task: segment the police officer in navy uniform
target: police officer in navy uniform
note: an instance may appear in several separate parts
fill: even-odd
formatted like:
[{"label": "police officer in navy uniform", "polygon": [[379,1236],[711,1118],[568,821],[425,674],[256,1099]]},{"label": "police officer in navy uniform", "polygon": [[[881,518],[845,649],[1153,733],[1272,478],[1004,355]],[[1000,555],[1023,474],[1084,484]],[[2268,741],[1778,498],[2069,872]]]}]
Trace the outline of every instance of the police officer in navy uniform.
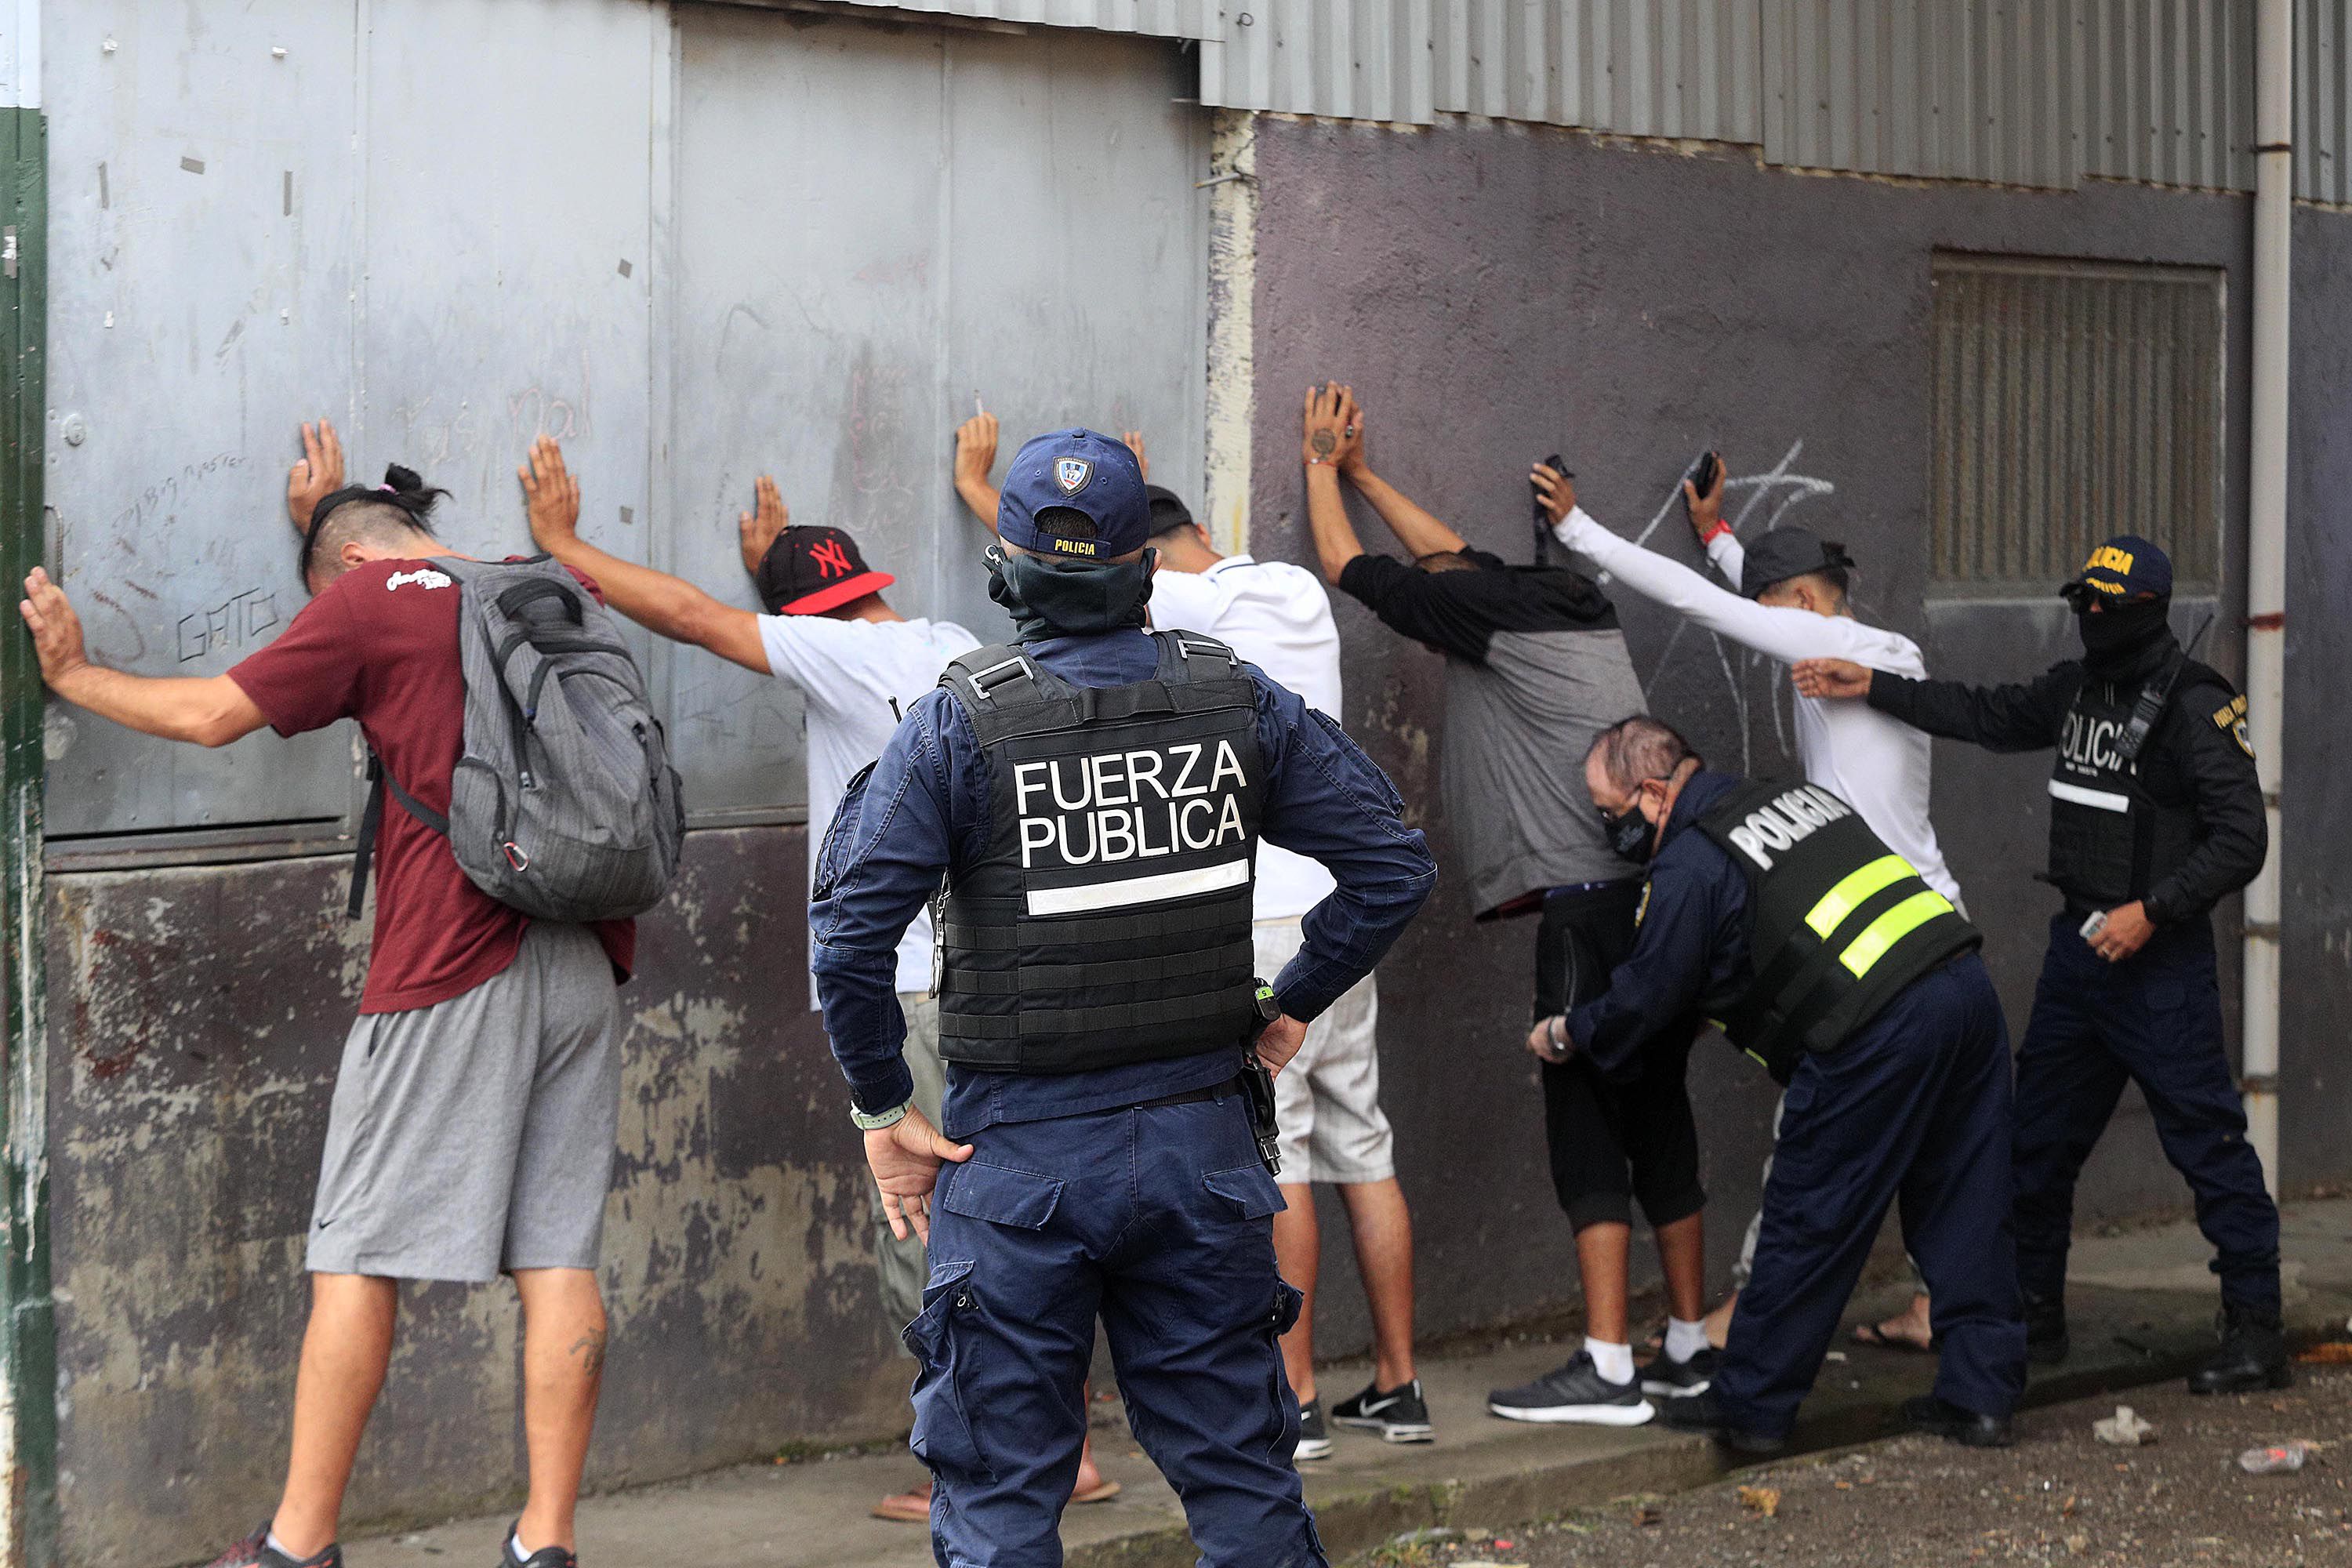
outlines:
[{"label": "police officer in navy uniform", "polygon": [[[1208,1568],[1284,1568],[1326,1563],[1291,1460],[1299,1424],[1276,1344],[1300,1301],[1275,1268],[1270,1081],[1319,1013],[1370,972],[1428,895],[1435,868],[1387,777],[1326,717],[1205,637],[1141,629],[1152,576],[1149,502],[1134,455],[1117,439],[1076,428],[1034,438],[1013,460],[1001,498],[991,594],[1013,615],[1021,640],[956,659],[845,803],[821,852],[812,913],[814,961],[826,1026],[887,1212],[929,1238],[929,1285],[905,1337],[919,1362],[912,1447],[933,1473],[937,1561],[1023,1568],[1062,1562],[1057,1529],[1087,1430],[1083,1387],[1100,1317],[1136,1436],[1181,1498]],[[911,1104],[892,968],[900,931],[937,893],[945,1106],[938,1131]],[[1305,917],[1304,949],[1265,988],[1252,973],[1254,850],[1261,838],[1322,861],[1339,887]]]},{"label": "police officer in navy uniform", "polygon": [[1763,1197],[1754,1269],[1707,1392],[1664,1403],[1667,1426],[1708,1432],[1746,1453],[1779,1452],[1822,1364],[1890,1205],[1899,1202],[1906,1243],[1933,1291],[1933,1326],[1943,1349],[1935,1390],[1905,1406],[1911,1426],[1975,1446],[2005,1446],[2025,1370],[2024,1331],[2009,1226],[2011,1101],[2007,1032],[1974,928],[1843,801],[1817,784],[1754,782],[1709,772],[1680,735],[1654,719],[1636,716],[1601,733],[1586,762],[1586,784],[1619,853],[1650,867],[1633,948],[1600,994],[1559,1019],[1558,1037],[1613,1079],[1639,1072],[1642,1043],[1698,1005],[1786,1089],[1779,1143]]},{"label": "police officer in navy uniform", "polygon": [[1856,697],[1930,733],[2011,752],[2054,746],[2047,879],[2063,893],[2017,1062],[2015,1226],[2033,1359],[2054,1363],[2068,1352],[2063,1291],[2075,1182],[2128,1080],[2139,1084],[2167,1156],[2191,1185],[2200,1226],[2214,1248],[2223,1309],[2222,1344],[2189,1379],[2192,1393],[2242,1392],[2291,1381],[2281,1318],[2278,1223],[2226,1054],[2210,908],[2259,873],[2269,847],[2263,805],[2241,697],[2221,673],[2187,656],[2169,628],[2172,563],[2147,539],[2124,534],[2101,544],[2063,592],[2076,612],[2084,652],[2027,684],[1984,688],[1876,674],[1832,660],[1798,666],[1799,686],[1815,695]]}]

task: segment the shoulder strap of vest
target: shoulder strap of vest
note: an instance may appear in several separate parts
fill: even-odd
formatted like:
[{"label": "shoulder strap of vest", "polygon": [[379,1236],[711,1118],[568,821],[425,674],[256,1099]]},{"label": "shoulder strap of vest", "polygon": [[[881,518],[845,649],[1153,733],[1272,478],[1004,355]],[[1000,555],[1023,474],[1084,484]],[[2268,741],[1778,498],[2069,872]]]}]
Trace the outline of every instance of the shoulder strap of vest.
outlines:
[{"label": "shoulder strap of vest", "polygon": [[1238,677],[1243,662],[1228,645],[1200,633],[1183,630],[1166,630],[1151,633],[1158,647],[1158,663],[1154,679],[1173,683],[1189,683],[1194,680]]},{"label": "shoulder strap of vest", "polygon": [[943,670],[938,685],[953,691],[970,713],[998,712],[1051,700],[1068,695],[1069,684],[1042,668],[1020,645],[998,644],[975,648],[954,658]]}]

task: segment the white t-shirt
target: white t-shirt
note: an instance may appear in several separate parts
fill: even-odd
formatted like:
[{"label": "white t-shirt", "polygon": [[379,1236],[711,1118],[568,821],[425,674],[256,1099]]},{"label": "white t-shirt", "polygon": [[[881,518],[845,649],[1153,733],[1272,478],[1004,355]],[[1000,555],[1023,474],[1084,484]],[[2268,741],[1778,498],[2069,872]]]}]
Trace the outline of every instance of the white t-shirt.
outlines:
[{"label": "white t-shirt", "polygon": [[[758,618],[771,673],[797,686],[803,692],[807,742],[809,840],[807,858],[812,879],[819,847],[854,774],[879,756],[908,706],[936,687],[941,672],[951,659],[979,646],[976,637],[958,625],[919,618],[892,622],[836,619],[822,616],[762,616]],[[928,909],[910,924],[898,945],[897,987],[900,993],[928,993],[931,987],[933,933]]]},{"label": "white t-shirt", "polygon": [[[1791,606],[1766,606],[1709,581],[1697,571],[1610,532],[1579,506],[1556,529],[1557,537],[1629,588],[1714,632],[1789,665],[1810,657],[1843,658],[1903,677],[1925,679],[1924,660],[1916,643],[1894,631]],[[1830,790],[1853,806],[1874,833],[1912,865],[1930,886],[1958,904],[1960,893],[1943,857],[1929,817],[1931,737],[1856,700],[1824,700],[1797,694],[1795,707],[1800,758],[1809,781]],[[1708,546],[1710,560],[1730,583],[1739,582],[1745,553],[1735,535],[1725,530]]]},{"label": "white t-shirt", "polygon": [[[1256,562],[1246,553],[1227,556],[1202,574],[1163,568],[1155,574],[1149,611],[1156,628],[1191,630],[1218,639],[1315,708],[1337,719],[1342,701],[1339,637],[1325,586],[1312,573],[1286,562]],[[1320,863],[1263,841],[1258,847],[1254,915],[1259,921],[1297,918],[1332,891],[1336,882]]]}]

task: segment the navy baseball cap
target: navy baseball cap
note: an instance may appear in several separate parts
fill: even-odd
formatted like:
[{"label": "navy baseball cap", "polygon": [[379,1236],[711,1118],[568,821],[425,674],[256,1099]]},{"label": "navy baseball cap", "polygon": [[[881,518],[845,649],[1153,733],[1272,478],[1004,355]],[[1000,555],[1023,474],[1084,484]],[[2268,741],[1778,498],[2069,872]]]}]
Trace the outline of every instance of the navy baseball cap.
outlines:
[{"label": "navy baseball cap", "polygon": [[[1150,503],[1138,460],[1123,441],[1080,426],[1041,435],[1024,444],[1011,461],[1001,493],[996,531],[1004,542],[1042,555],[1104,562],[1141,549],[1152,531]],[[1094,524],[1094,539],[1072,539],[1040,529],[1035,516],[1053,507],[1078,511]]]},{"label": "navy baseball cap", "polygon": [[1740,593],[1752,600],[1774,584],[1799,576],[1826,571],[1853,569],[1855,563],[1841,543],[1824,541],[1803,526],[1790,524],[1771,529],[1745,547]]},{"label": "navy baseball cap", "polygon": [[2128,534],[2113,537],[2092,550],[2078,577],[2061,587],[2060,594],[2079,608],[2096,595],[2103,601],[2116,602],[2146,594],[2167,598],[2173,589],[2173,569],[2168,554],[2157,545],[2141,536]]}]

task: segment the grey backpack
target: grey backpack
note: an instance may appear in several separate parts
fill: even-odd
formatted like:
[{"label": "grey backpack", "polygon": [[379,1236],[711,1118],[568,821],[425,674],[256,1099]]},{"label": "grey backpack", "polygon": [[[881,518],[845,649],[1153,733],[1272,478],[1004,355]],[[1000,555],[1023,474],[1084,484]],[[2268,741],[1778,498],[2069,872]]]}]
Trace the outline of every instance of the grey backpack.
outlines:
[{"label": "grey backpack", "polygon": [[458,618],[465,702],[461,754],[451,781],[452,809],[446,817],[425,806],[371,755],[368,769],[373,785],[362,824],[348,910],[354,919],[360,911],[386,791],[413,816],[448,838],[460,868],[488,896],[540,920],[581,922],[634,917],[660,901],[675,876],[685,830],[679,781],[668,760],[665,731],[650,710],[641,672],[617,635],[614,618],[562,563],[543,556],[509,563],[434,558],[430,569],[447,574],[460,590]]}]

